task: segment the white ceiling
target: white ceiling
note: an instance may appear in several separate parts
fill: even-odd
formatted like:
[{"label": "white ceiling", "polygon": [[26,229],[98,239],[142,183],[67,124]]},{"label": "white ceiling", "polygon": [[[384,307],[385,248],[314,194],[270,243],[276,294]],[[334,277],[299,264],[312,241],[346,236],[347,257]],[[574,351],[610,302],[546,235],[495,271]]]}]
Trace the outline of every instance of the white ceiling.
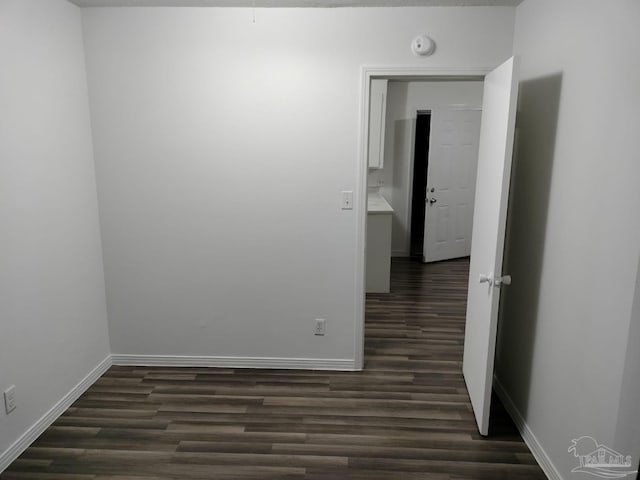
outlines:
[{"label": "white ceiling", "polygon": [[[419,6],[517,6],[524,0],[255,0],[255,6],[259,8],[270,7],[313,7],[317,8],[330,7],[396,7]],[[130,6],[165,6],[176,7],[180,6],[235,7],[248,7],[253,5],[254,0],[68,0],[81,7]]]}]

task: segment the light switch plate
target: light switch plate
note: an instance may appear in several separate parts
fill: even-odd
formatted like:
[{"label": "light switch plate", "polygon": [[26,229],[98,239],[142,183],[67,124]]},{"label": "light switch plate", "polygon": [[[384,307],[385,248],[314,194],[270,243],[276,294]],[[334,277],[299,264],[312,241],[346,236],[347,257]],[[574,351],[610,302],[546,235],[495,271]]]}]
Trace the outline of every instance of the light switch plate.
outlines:
[{"label": "light switch plate", "polygon": [[342,191],[341,194],[341,208],[344,210],[352,210],[353,208],[353,191]]},{"label": "light switch plate", "polygon": [[326,331],[326,319],[322,318],[316,318],[315,321],[314,335],[320,336],[324,336]]}]

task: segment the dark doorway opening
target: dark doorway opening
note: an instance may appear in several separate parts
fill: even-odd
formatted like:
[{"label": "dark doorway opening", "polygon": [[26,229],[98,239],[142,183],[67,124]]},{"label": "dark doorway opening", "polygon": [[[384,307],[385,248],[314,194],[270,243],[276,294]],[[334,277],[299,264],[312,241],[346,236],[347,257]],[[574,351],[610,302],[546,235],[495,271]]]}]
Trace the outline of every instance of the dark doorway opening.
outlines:
[{"label": "dark doorway opening", "polygon": [[431,120],[431,111],[417,111],[414,156],[414,164],[412,184],[411,216],[410,225],[410,255],[422,259],[423,255],[424,241],[425,211],[426,205],[428,157]]}]

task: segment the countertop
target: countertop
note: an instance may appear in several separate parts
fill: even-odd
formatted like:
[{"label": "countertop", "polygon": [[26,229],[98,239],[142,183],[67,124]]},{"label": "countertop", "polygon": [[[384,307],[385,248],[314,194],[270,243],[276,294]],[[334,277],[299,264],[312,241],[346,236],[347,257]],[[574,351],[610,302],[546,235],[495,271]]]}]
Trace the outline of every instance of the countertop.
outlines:
[{"label": "countertop", "polygon": [[382,195],[376,192],[369,192],[367,199],[367,210],[368,214],[389,214],[393,213],[393,209]]}]

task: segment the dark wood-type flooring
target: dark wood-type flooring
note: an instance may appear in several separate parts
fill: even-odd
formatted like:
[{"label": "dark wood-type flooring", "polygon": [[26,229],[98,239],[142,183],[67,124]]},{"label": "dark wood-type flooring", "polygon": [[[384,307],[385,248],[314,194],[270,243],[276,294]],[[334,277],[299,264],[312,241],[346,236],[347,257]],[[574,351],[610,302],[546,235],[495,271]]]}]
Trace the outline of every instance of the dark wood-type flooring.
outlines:
[{"label": "dark wood-type flooring", "polygon": [[461,372],[468,261],[463,259],[426,265],[408,260],[394,260],[392,270],[392,294],[368,295],[366,325],[366,366],[364,372],[346,372],[144,367],[112,367],[0,476],[4,480],[30,479],[55,480],[291,479],[322,480],[337,479],[380,480],[545,479],[543,474],[499,402],[493,410],[490,437],[479,437]]}]

